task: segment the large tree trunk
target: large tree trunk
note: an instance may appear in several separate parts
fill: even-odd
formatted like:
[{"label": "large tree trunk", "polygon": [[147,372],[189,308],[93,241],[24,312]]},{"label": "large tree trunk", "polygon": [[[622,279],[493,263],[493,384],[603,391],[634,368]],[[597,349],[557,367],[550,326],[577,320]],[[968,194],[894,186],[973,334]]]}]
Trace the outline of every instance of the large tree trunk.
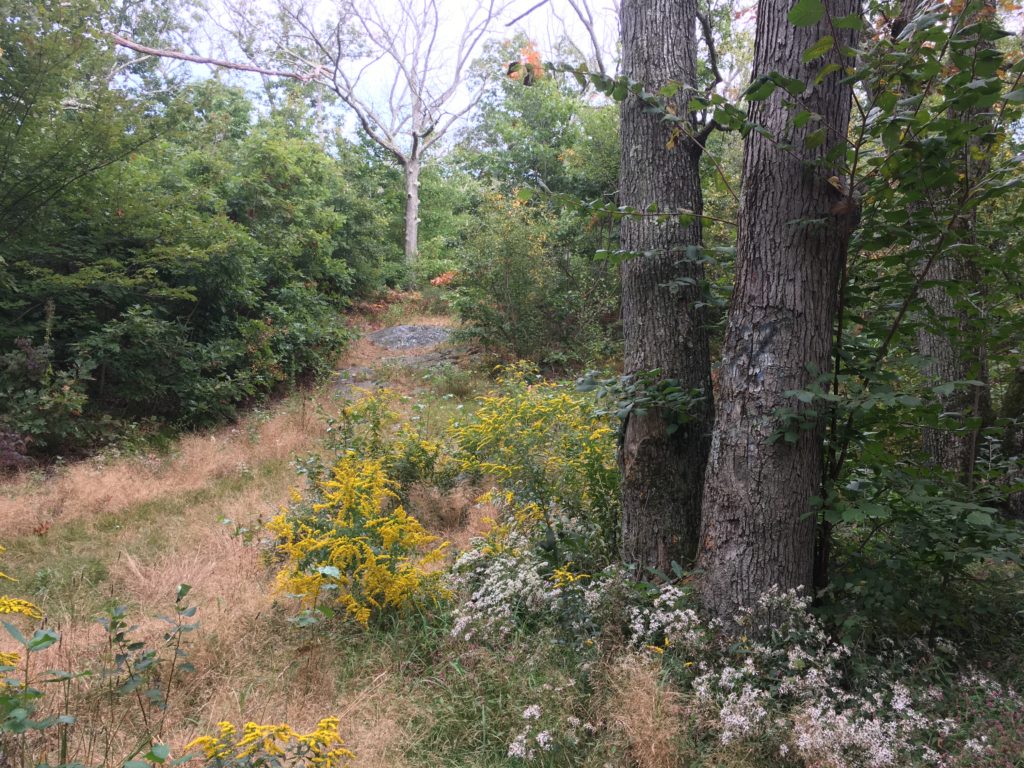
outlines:
[{"label": "large tree trunk", "polygon": [[[622,548],[625,561],[665,572],[674,560],[685,565],[695,557],[705,463],[709,446],[711,399],[708,339],[702,311],[696,306],[703,289],[703,269],[686,249],[701,243],[701,222],[660,224],[648,218],[634,217],[622,222],[621,245],[626,251],[643,252],[624,263],[621,272],[626,375],[659,369],[661,378],[676,379],[683,388],[702,390],[708,397],[691,415],[692,420],[671,432],[672,415],[656,409],[627,417],[619,458],[622,471]],[[638,97],[630,96],[621,107],[620,204],[643,210],[653,203],[662,211],[703,210],[699,171],[700,148],[681,135],[673,143],[671,125],[645,109]],[[696,0],[623,0],[620,11],[623,74],[654,92],[671,80],[690,85],[695,81]],[[679,115],[686,115],[688,96],[682,93],[671,102]]]},{"label": "large tree trunk", "polygon": [[403,164],[403,174],[406,198],[404,252],[406,263],[411,264],[415,261],[418,251],[418,235],[419,213],[419,180],[421,168],[421,159],[414,155],[405,160]]},{"label": "large tree trunk", "polygon": [[[751,103],[750,120],[769,130],[774,140],[752,131],[745,141],[735,284],[718,381],[715,424],[704,492],[699,591],[705,606],[728,622],[739,607],[753,603],[768,587],[809,587],[812,581],[815,529],[812,498],[820,492],[824,432],[820,420],[811,430],[798,429],[795,443],[778,438],[785,425],[779,409],[801,410],[803,406],[785,391],[806,388],[816,378],[809,370],[828,370],[840,277],[855,216],[851,199],[843,199],[829,182],[832,170],[811,164],[846,139],[852,93],[839,72],[827,76],[820,85],[811,85],[824,64],[832,61],[843,64],[835,50],[809,64],[801,64],[803,51],[827,35],[833,34],[839,47],[855,45],[854,32],[832,28],[830,20],[859,12],[858,0],[825,0],[827,15],[814,25],[796,29],[786,18],[793,4],[788,0],[760,0],[758,4],[753,77],[777,72],[808,84],[798,106],[823,117],[798,130],[790,124],[795,111],[784,103],[793,99],[780,88],[766,100]],[[814,150],[804,148],[807,134],[826,126],[826,140]]]}]

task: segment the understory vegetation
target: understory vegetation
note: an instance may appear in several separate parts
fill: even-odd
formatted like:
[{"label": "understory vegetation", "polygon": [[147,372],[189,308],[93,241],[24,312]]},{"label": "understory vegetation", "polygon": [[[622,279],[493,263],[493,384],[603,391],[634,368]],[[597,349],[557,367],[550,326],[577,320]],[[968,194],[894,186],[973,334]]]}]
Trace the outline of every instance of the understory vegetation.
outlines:
[{"label": "understory vegetation", "polygon": [[[737,617],[739,640],[702,612],[682,572],[642,576],[618,561],[614,415],[572,383],[544,380],[528,364],[502,369],[495,383],[469,371],[472,391],[459,398],[447,393],[436,375],[408,368],[390,388],[358,390],[317,417],[320,446],[278,479],[282,507],[223,521],[229,555],[197,579],[201,598],[185,583],[173,594],[147,596],[142,605],[166,603],[165,620],[134,625],[138,603],[104,607],[96,646],[75,607],[68,628],[30,630],[41,609],[13,598],[0,601],[12,638],[5,664],[3,755],[14,766],[67,762],[154,765],[183,758],[202,765],[438,765],[483,765],[974,766],[1013,766],[1020,757],[1020,625],[960,625],[957,599],[998,599],[977,580],[992,568],[982,565],[923,593],[917,581],[891,584],[892,600],[914,602],[919,620],[893,639],[890,613],[865,611],[856,638],[846,640],[832,602],[813,607],[808,594],[774,591]],[[224,686],[255,701],[236,700],[231,711],[280,713],[296,721],[230,719],[203,706],[206,686]],[[29,595],[22,584],[42,585],[39,567],[18,543],[7,556],[21,565],[10,591]],[[54,530],[47,534],[55,571],[84,544]],[[268,682],[243,662],[228,680],[218,671],[235,654],[254,654]],[[33,590],[52,605],[66,585]],[[84,656],[59,652],[65,643],[90,649]],[[397,729],[383,744],[374,744],[382,727]],[[259,592],[257,605],[225,607],[252,598]],[[186,574],[172,568],[160,582]],[[213,536],[205,521],[195,534]],[[237,579],[254,580],[238,594]],[[157,541],[151,559],[169,545]]]},{"label": "understory vegetation", "polygon": [[[1014,0],[798,0],[740,8],[720,1],[622,0],[620,46],[603,54],[587,0],[570,2],[595,51],[565,36],[543,55],[523,32],[470,31],[453,61],[429,64],[442,3],[395,0],[395,20],[376,2],[341,0],[334,27],[300,2],[268,2],[250,17],[184,0],[70,0],[32,5],[0,0],[0,768],[516,768],[1024,768],[1024,231],[1024,49]],[[389,23],[418,22],[395,38],[423,43],[396,65],[389,110],[348,87],[405,44],[381,48]],[[246,62],[196,55],[210,13]],[[423,84],[455,67],[452,89]],[[445,100],[465,92],[474,99],[462,113]],[[554,0],[528,13],[563,12]]]}]

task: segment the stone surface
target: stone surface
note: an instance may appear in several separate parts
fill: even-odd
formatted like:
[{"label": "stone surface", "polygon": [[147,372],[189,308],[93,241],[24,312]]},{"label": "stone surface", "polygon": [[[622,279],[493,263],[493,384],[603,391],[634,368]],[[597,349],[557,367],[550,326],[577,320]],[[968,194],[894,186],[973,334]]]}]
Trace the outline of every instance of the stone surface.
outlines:
[{"label": "stone surface", "polygon": [[407,349],[435,345],[447,341],[450,335],[448,329],[436,326],[416,325],[400,325],[369,333],[366,338],[373,343],[386,349]]},{"label": "stone surface", "polygon": [[402,355],[383,355],[376,366],[357,366],[338,370],[334,384],[339,393],[347,394],[356,386],[372,389],[381,386],[377,380],[379,366],[401,366],[428,369],[448,364],[456,364],[463,352],[453,349],[436,350],[429,349],[449,340],[451,334],[447,328],[428,325],[400,325],[382,329],[369,334],[365,338],[377,346],[389,350],[413,350],[425,348],[422,352]]}]

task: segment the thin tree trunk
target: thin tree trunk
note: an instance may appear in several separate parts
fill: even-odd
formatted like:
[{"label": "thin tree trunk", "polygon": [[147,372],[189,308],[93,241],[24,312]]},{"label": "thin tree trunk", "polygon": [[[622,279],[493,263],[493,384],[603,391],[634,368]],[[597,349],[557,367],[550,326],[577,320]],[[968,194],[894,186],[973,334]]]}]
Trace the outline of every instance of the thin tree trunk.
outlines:
[{"label": "thin tree trunk", "polygon": [[[970,380],[980,381],[982,386],[960,387],[939,399],[943,412],[954,415],[956,427],[928,428],[923,431],[923,445],[933,464],[957,475],[966,483],[972,482],[981,428],[991,415],[991,401],[988,377],[987,348],[977,307],[950,292],[950,286],[958,285],[958,292],[973,293],[975,302],[980,298],[983,287],[981,271],[969,251],[960,250],[935,260],[928,272],[927,280],[937,283],[922,290],[922,297],[930,313],[918,334],[918,351],[929,360],[923,371],[928,380],[937,383]],[[981,146],[979,138],[984,132],[976,130],[972,141],[964,148],[960,162],[962,167],[961,190],[950,190],[951,197],[969,189],[989,170],[988,147]],[[959,243],[976,246],[977,209],[973,208],[957,221]],[[952,120],[975,123],[987,122],[991,126],[991,112],[973,109],[965,112],[950,112]],[[986,0],[973,20],[980,21],[996,12],[991,0]],[[909,20],[918,11],[919,3],[907,1],[903,11]],[[975,54],[991,46],[991,42],[978,38]]]},{"label": "thin tree trunk", "polygon": [[[957,475],[965,482],[971,482],[977,453],[980,431],[991,410],[988,380],[987,349],[983,341],[978,341],[980,330],[977,317],[951,295],[946,286],[939,284],[924,289],[921,294],[932,316],[943,327],[937,328],[927,320],[918,333],[918,351],[929,359],[923,370],[926,380],[936,383],[970,380],[980,381],[982,386],[959,387],[949,394],[939,398],[943,412],[956,421],[957,427],[927,428],[923,431],[923,445],[933,464]],[[928,280],[974,288],[981,287],[981,272],[969,256],[948,256],[935,261],[929,270]],[[967,423],[977,418],[977,423]]]},{"label": "thin tree trunk", "polygon": [[[788,22],[789,0],[758,1],[753,77],[775,72],[808,84],[798,107],[822,116],[799,130],[790,124],[795,111],[784,103],[793,99],[780,88],[768,99],[751,104],[750,120],[768,129],[774,140],[752,131],[745,141],[735,284],[718,381],[715,424],[704,492],[699,591],[705,606],[728,623],[739,607],[751,604],[768,588],[810,587],[812,581],[815,529],[812,499],[820,491],[824,426],[809,414],[811,429],[797,429],[795,443],[778,437],[787,425],[779,411],[807,409],[786,391],[807,388],[829,365],[840,277],[856,215],[851,200],[843,198],[828,181],[833,172],[813,163],[846,139],[852,92],[839,73],[830,74],[819,84],[812,83],[824,64],[833,61],[844,65],[834,47],[823,59],[802,64],[803,52],[826,35],[834,35],[837,47],[854,46],[854,32],[832,28],[830,20],[859,12],[858,0],[825,0],[826,16],[812,26],[797,28]],[[805,148],[805,137],[824,126],[826,140],[814,150]]]},{"label": "thin tree trunk", "polygon": [[[1009,421],[1003,440],[1003,451],[1006,456],[1015,460],[1006,479],[1007,485],[1014,486],[1024,480],[1024,365],[1019,365],[1015,370],[1003,399],[1001,415]],[[1020,520],[1024,519],[1024,491],[1016,491],[1008,494],[1005,507],[1008,516]]]},{"label": "thin tree trunk", "polygon": [[[622,315],[625,345],[624,371],[627,375],[658,369],[662,378],[677,380],[683,388],[702,390],[707,396],[688,423],[671,432],[672,416],[658,409],[628,416],[618,457],[622,471],[622,546],[624,561],[666,572],[673,561],[686,565],[695,557],[705,463],[709,446],[711,398],[708,340],[703,313],[696,305],[703,289],[703,266],[694,262],[688,247],[701,245],[701,222],[660,224],[646,217],[625,219],[621,228],[621,246],[628,251],[644,253],[625,262],[622,268]],[[703,210],[699,171],[700,148],[681,135],[673,143],[671,126],[654,114],[647,113],[641,101],[632,95],[621,106],[620,204],[643,210],[653,203],[662,211]],[[696,0],[623,0],[620,11],[623,74],[653,92],[671,80],[690,85],[695,81],[695,48]],[[671,102],[679,115],[686,115],[688,96],[682,92]]]},{"label": "thin tree trunk", "polygon": [[406,262],[411,265],[416,259],[418,251],[418,235],[419,213],[419,180],[421,168],[421,158],[414,156],[407,159],[403,165],[403,173],[406,199],[404,253]]}]

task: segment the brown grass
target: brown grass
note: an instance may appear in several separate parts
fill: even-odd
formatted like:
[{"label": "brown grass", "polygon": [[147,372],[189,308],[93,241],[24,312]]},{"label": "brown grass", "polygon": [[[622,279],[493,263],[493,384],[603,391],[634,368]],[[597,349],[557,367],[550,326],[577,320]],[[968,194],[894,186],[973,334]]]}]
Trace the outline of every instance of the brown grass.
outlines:
[{"label": "brown grass", "polygon": [[[322,634],[303,635],[287,627],[285,599],[273,593],[273,569],[259,544],[246,544],[219,521],[224,518],[243,524],[272,515],[297,481],[287,462],[295,455],[319,449],[324,426],[316,405],[335,410],[331,384],[315,395],[298,396],[272,406],[268,414],[252,413],[233,426],[182,437],[172,455],[97,459],[73,464],[50,475],[25,474],[0,485],[0,528],[6,541],[36,535],[46,549],[72,520],[86,526],[79,535],[107,560],[110,595],[130,606],[138,637],[159,648],[168,627],[158,616],[173,614],[173,595],[179,583],[193,586],[187,601],[198,608],[199,628],[188,636],[190,659],[197,671],[176,683],[166,715],[163,737],[176,753],[195,736],[213,731],[218,721],[288,722],[298,730],[311,729],[322,716],[339,715],[346,743],[358,754],[358,766],[369,768],[400,767],[417,703],[398,693],[400,672],[386,648],[374,653],[365,669],[348,681],[339,681],[334,649]],[[80,755],[98,750],[97,734],[110,733],[111,761],[129,753],[142,728],[137,710],[111,716],[98,677],[76,682],[72,695],[81,723],[73,734]],[[483,532],[494,510],[475,502],[476,490],[460,487],[446,494],[421,488],[412,505],[430,527],[462,545]],[[37,669],[97,669],[109,661],[103,629],[85,615],[61,619],[61,643],[32,658]],[[382,351],[363,338],[349,347],[339,367],[373,366],[409,351]],[[402,323],[449,325],[448,319],[409,313],[401,316]],[[160,507],[146,517],[136,514],[141,505],[165,503],[176,511],[168,516]],[[163,543],[159,551],[142,544],[156,532]],[[378,319],[370,314],[356,323],[373,329]],[[90,527],[114,515],[117,526]]]},{"label": "brown grass", "polygon": [[444,530],[440,532],[451,545],[455,551],[463,551],[467,549],[473,539],[483,537],[493,527],[494,523],[500,516],[500,512],[489,502],[475,501],[465,512],[464,521],[461,527]]},{"label": "brown grass", "polygon": [[674,768],[684,764],[683,744],[685,709],[679,694],[661,681],[660,666],[657,661],[630,654],[617,660],[607,670],[609,694],[604,704],[605,718],[609,725],[623,736],[629,757],[638,768]]},{"label": "brown grass", "polygon": [[248,472],[270,463],[287,461],[293,454],[311,449],[321,431],[313,405],[304,400],[279,409],[269,418],[253,415],[244,419],[236,426],[206,433],[196,433],[182,437],[174,453],[167,457],[131,457],[109,461],[95,460],[76,463],[60,470],[52,477],[25,475],[4,484],[0,498],[0,529],[8,539],[102,513],[118,513],[139,505],[200,490],[219,479]]},{"label": "brown grass", "polygon": [[459,532],[465,529],[470,517],[470,511],[480,494],[478,489],[460,485],[448,491],[444,491],[430,484],[420,482],[412,485],[408,491],[408,511],[415,516],[430,530],[443,534]]}]

